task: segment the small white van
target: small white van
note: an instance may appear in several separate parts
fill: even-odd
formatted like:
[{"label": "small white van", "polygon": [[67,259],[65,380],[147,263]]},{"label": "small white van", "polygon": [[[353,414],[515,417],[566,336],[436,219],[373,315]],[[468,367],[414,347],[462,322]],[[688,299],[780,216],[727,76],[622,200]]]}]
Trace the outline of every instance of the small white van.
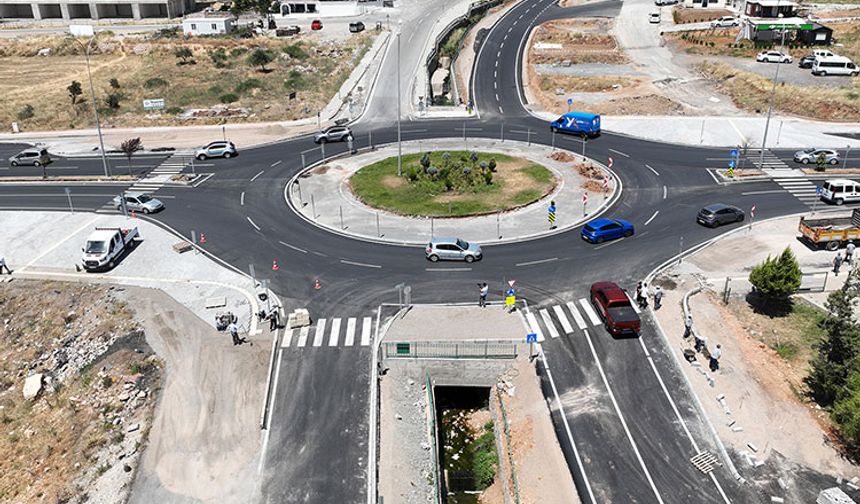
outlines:
[{"label": "small white van", "polygon": [[821,199],[830,202],[840,205],[846,202],[851,202],[860,201],[860,183],[851,180],[843,179],[833,179],[831,180],[826,180],[821,187],[820,194]]},{"label": "small white van", "polygon": [[840,56],[833,56],[831,57],[816,57],[812,67],[812,73],[815,75],[827,76],[828,75],[846,75],[855,76],[860,75],[860,69],[848,58]]}]

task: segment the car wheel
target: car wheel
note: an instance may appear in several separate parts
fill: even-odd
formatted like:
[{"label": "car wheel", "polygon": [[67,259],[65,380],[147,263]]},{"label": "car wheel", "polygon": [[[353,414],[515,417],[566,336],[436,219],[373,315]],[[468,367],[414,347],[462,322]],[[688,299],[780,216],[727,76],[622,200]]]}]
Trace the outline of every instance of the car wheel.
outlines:
[{"label": "car wheel", "polygon": [[810,160],[807,158],[805,158],[801,160],[801,163],[805,165],[809,164]]},{"label": "car wheel", "polygon": [[327,137],[321,137],[318,143],[327,143],[328,141]]},{"label": "car wheel", "polygon": [[41,166],[41,163],[38,161],[34,161],[34,166],[39,167],[37,166]]},{"label": "car wheel", "polygon": [[115,264],[114,260],[112,258],[108,263],[108,268],[110,269],[114,268]]},{"label": "car wheel", "polygon": [[207,157],[203,154],[199,154],[198,156],[197,154],[197,159],[201,161],[205,160],[206,158]]},{"label": "car wheel", "polygon": [[634,234],[633,230],[628,230],[624,233],[624,237],[629,237],[633,235]]},{"label": "car wheel", "polygon": [[743,222],[744,220],[744,216],[745,215],[741,214],[737,216],[736,222]]},{"label": "car wheel", "polygon": [[468,256],[465,256],[465,262],[470,263],[471,263],[475,260],[474,256],[470,255],[466,255]]},{"label": "car wheel", "polygon": [[826,243],[825,248],[829,251],[834,251],[838,250],[840,246],[840,242],[838,241],[830,241]]},{"label": "car wheel", "polygon": [[142,211],[145,214],[149,214],[150,212],[151,211],[147,208],[143,208]]},{"label": "car wheel", "polygon": [[842,198],[838,198],[834,200],[834,203],[837,205],[842,205],[844,204],[844,200]]},{"label": "car wheel", "polygon": [[229,152],[225,152],[223,157],[228,159],[232,157],[232,154]]},{"label": "car wheel", "polygon": [[439,258],[438,256],[434,254],[435,255],[430,255],[429,258],[430,261],[436,263],[434,262],[438,262]]},{"label": "car wheel", "polygon": [[601,236],[596,239],[596,243],[598,243],[599,244],[604,242],[605,240],[605,238]]},{"label": "car wheel", "polygon": [[829,164],[833,165],[837,165],[838,163],[838,159],[834,158],[829,161]]},{"label": "car wheel", "polygon": [[820,75],[823,76],[827,76],[827,72],[823,70],[821,72],[820,70]]},{"label": "car wheel", "polygon": [[16,167],[18,166],[18,162],[17,161],[13,161],[9,164],[11,164],[11,166]]}]

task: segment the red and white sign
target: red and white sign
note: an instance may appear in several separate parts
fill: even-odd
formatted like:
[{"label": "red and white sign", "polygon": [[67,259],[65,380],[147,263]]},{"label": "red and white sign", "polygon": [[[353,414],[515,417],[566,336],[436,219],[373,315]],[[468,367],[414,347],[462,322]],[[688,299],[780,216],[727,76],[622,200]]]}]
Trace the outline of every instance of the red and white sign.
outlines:
[{"label": "red and white sign", "polygon": [[755,217],[755,213],[756,207],[757,206],[753,205],[750,210],[751,218],[753,218]]},{"label": "red and white sign", "polygon": [[588,198],[588,194],[586,191],[583,195],[583,200],[582,198],[583,204],[583,205],[587,204]]},{"label": "red and white sign", "polygon": [[609,181],[608,177],[605,177],[603,181],[603,187],[604,189],[608,189],[609,185]]},{"label": "red and white sign", "polygon": [[610,168],[611,169],[613,165],[613,159],[612,157],[608,157],[608,168]]},{"label": "red and white sign", "polygon": [[515,280],[508,280],[509,287],[513,287],[515,283]]}]

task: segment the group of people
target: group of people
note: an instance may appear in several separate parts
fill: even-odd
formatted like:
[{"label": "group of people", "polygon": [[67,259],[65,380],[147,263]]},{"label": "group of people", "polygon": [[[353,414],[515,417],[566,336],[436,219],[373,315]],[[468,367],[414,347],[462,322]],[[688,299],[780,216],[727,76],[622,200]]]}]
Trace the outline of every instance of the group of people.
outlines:
[{"label": "group of people", "polygon": [[844,257],[839,253],[836,254],[833,261],[833,271],[837,277],[843,264],[848,264],[849,269],[853,267],[853,255],[856,247],[853,242],[849,241],[846,247]]},{"label": "group of people", "polygon": [[[636,287],[636,294],[635,298],[636,302],[641,309],[644,309],[648,307],[649,297],[652,295],[647,284],[639,280]],[[657,310],[661,308],[662,305],[663,291],[659,285],[654,288],[653,296],[654,302],[654,309]]]},{"label": "group of people", "polygon": [[692,331],[693,321],[691,313],[686,315],[684,322],[685,327],[683,337],[686,340],[692,336],[694,339],[694,348],[696,352],[701,352],[706,349],[708,349],[709,367],[712,372],[719,370],[719,361],[722,352],[720,343],[713,348],[708,348],[707,347],[707,343],[706,338]]}]

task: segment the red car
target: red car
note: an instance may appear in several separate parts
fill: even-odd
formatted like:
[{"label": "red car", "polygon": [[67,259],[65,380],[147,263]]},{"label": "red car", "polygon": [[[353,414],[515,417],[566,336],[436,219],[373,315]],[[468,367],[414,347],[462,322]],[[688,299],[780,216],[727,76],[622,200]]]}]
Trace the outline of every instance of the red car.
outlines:
[{"label": "red car", "polygon": [[638,334],[641,324],[640,318],[633,307],[627,294],[617,284],[610,282],[599,282],[591,285],[591,301],[604,321],[607,331],[614,335],[628,332]]},{"label": "red car", "polygon": [[316,31],[321,30],[323,29],[323,25],[320,19],[314,19],[311,24],[311,30]]}]

